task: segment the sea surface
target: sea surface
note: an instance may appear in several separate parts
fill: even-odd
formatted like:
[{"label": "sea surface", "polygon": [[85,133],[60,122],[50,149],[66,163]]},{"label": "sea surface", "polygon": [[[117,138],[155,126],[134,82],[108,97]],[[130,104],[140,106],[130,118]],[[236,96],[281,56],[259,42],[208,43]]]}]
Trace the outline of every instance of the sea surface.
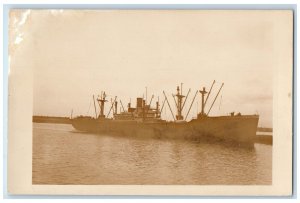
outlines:
[{"label": "sea surface", "polygon": [[131,138],[83,133],[77,132],[70,124],[57,124],[33,123],[33,159],[32,180],[33,184],[86,184],[90,185],[101,184],[152,184],[209,185],[263,185],[272,184],[272,145],[255,144],[254,149],[248,149],[237,147],[228,146],[220,143],[202,143],[198,141],[184,140],[168,140]]}]

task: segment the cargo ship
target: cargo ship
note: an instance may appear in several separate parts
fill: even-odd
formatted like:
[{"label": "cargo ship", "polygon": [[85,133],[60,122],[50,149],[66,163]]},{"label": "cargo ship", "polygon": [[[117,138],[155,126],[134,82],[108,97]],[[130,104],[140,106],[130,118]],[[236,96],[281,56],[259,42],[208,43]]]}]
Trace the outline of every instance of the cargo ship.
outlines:
[{"label": "cargo ship", "polygon": [[[154,108],[150,106],[153,99],[153,94],[149,103],[142,97],[137,97],[135,107],[132,107],[131,102],[129,102],[126,110],[121,102],[122,110],[118,111],[118,107],[117,96],[112,102],[108,114],[104,116],[104,108],[105,104],[108,100],[105,91],[95,100],[93,95],[95,113],[95,117],[85,116],[79,116],[71,119],[72,126],[77,130],[86,132],[109,135],[115,135],[127,137],[132,136],[140,138],[175,139],[210,140],[224,141],[236,144],[240,146],[248,146],[253,147],[255,140],[259,117],[258,115],[243,115],[239,113],[236,114],[233,112],[225,116],[208,116],[224,84],[222,84],[208,111],[205,113],[205,108],[212,89],[216,81],[214,81],[208,93],[203,86],[202,90],[196,91],[187,113],[184,117],[182,111],[185,105],[191,89],[190,88],[186,96],[182,94],[182,87],[177,86],[177,93],[173,96],[176,109],[176,116],[174,114],[165,92],[163,90],[164,99],[160,108],[159,98]],[[188,115],[192,107],[196,97],[200,92],[201,98],[201,112],[194,118],[188,121],[187,120]],[[167,105],[173,118],[173,122],[162,119],[161,112]],[[96,108],[97,101],[100,109],[98,116]],[[109,118],[111,111],[113,116]]]}]

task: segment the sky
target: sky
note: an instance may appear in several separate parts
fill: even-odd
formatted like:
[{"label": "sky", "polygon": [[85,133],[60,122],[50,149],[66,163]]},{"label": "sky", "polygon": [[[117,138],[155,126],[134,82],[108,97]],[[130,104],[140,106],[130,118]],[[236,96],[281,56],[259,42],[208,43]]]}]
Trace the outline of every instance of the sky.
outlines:
[{"label": "sky", "polygon": [[[110,109],[110,100],[116,96],[121,100],[124,106],[131,100],[134,107],[136,98],[146,96],[146,86],[148,99],[154,94],[153,107],[158,96],[161,103],[164,98],[162,93],[164,90],[175,113],[175,105],[171,95],[176,93],[176,87],[183,82],[183,95],[187,94],[189,87],[191,91],[183,111],[185,116],[196,91],[205,87],[208,91],[214,79],[216,81],[206,107],[206,113],[223,82],[224,86],[210,113],[210,116],[227,115],[231,112],[239,112],[244,115],[249,114],[260,114],[259,126],[272,127],[273,77],[277,51],[274,28],[276,21],[267,11],[188,11],[180,10],[166,11],[132,11],[60,10],[29,10],[10,12],[10,63],[16,66],[22,63],[33,70],[33,114],[49,116],[69,116],[73,110],[73,116],[84,115],[94,116],[93,95],[100,95],[103,90],[108,96],[105,113]],[[201,108],[201,97],[198,93],[187,120],[197,115]],[[171,117],[169,108],[164,108],[162,116],[170,121]]]}]

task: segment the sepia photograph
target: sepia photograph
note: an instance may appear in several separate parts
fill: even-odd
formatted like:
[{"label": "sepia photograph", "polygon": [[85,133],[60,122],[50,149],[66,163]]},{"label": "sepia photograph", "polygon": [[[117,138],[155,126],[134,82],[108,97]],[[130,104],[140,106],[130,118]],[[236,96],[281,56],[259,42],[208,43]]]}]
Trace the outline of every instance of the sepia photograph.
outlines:
[{"label": "sepia photograph", "polygon": [[[292,100],[293,26],[293,12],[289,10],[118,10],[51,9],[11,9],[9,13],[9,55],[10,73],[9,94],[10,120],[17,117],[21,101],[29,103],[26,118],[26,124],[29,128],[29,143],[31,159],[28,170],[32,173],[25,179],[33,186],[118,186],[235,186],[271,186],[279,182],[273,179],[278,175],[277,165],[282,158],[277,159],[275,153],[283,147],[276,145],[276,139],[286,139],[286,150],[291,150],[291,134],[280,134],[281,125],[292,124],[280,119],[281,92],[288,102]],[[22,79],[32,86],[31,90],[22,90]],[[287,117],[291,111],[289,103],[286,107]],[[280,71],[288,72],[282,75]]]}]

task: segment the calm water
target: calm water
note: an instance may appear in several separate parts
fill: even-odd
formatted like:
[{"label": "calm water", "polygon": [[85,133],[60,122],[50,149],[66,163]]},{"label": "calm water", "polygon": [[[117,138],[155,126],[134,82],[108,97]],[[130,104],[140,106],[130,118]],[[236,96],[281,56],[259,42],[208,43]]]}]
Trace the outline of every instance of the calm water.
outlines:
[{"label": "calm water", "polygon": [[80,133],[73,129],[71,125],[57,124],[45,124],[33,123],[33,184],[227,184],[272,184],[272,146],[268,145],[256,144],[252,150],[226,146],[219,144],[213,144],[191,141],[143,139],[126,138],[92,134]]}]

